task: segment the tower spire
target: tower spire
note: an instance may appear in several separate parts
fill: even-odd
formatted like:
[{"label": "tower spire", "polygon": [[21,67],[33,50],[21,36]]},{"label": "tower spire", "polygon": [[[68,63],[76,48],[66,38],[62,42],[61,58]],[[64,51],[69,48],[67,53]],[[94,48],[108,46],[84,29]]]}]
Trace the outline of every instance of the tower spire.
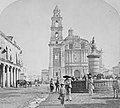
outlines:
[{"label": "tower spire", "polygon": [[57,17],[60,17],[60,10],[56,4],[55,10],[54,8],[53,13],[53,15]]}]

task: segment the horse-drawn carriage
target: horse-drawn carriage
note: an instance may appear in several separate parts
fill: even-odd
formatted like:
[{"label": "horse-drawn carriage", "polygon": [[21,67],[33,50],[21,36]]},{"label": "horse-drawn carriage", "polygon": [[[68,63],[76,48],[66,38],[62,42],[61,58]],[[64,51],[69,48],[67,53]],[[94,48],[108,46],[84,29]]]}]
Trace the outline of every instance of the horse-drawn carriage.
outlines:
[{"label": "horse-drawn carriage", "polygon": [[32,82],[31,81],[21,80],[17,80],[16,83],[16,87],[31,87],[32,86]]},{"label": "horse-drawn carriage", "polygon": [[16,86],[19,87],[27,87],[27,81],[25,80],[17,80],[16,82]]}]

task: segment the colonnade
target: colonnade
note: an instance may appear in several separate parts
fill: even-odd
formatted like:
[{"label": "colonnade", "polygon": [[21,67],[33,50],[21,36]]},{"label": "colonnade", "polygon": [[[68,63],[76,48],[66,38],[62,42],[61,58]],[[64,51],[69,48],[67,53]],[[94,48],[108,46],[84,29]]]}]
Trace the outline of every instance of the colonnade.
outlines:
[{"label": "colonnade", "polygon": [[9,64],[0,63],[0,86],[4,88],[5,87],[17,87],[16,81],[19,79],[20,75],[20,71],[21,71],[19,66],[17,66]]}]

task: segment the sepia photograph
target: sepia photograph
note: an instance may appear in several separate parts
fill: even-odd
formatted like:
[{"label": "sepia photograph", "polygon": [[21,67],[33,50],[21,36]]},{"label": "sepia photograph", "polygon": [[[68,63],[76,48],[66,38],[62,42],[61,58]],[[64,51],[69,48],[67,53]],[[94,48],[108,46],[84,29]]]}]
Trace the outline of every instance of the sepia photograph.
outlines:
[{"label": "sepia photograph", "polygon": [[120,0],[0,0],[0,108],[120,108]]}]

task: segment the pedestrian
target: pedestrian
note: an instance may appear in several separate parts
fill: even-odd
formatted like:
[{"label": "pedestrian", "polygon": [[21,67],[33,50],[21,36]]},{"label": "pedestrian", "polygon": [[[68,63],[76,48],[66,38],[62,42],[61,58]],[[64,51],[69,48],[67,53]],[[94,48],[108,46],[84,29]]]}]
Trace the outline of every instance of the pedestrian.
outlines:
[{"label": "pedestrian", "polygon": [[64,85],[64,83],[61,83],[60,90],[59,91],[59,95],[58,99],[61,100],[61,104],[64,105],[64,100],[66,91]]},{"label": "pedestrian", "polygon": [[66,101],[72,101],[71,94],[71,90],[72,86],[71,83],[71,79],[70,78],[66,78],[65,80],[65,84],[66,94],[66,99],[67,97]]},{"label": "pedestrian", "polygon": [[37,86],[37,81],[35,81],[35,86]]},{"label": "pedestrian", "polygon": [[88,83],[89,87],[88,85],[89,89],[89,95],[91,95],[92,97],[94,88],[93,81],[93,80],[92,76],[89,76],[88,79]]},{"label": "pedestrian", "polygon": [[52,78],[51,77],[50,84],[50,92],[53,92],[54,88],[54,82]]},{"label": "pedestrian", "polygon": [[59,92],[60,82],[58,76],[55,84],[56,88],[56,92]]},{"label": "pedestrian", "polygon": [[114,79],[113,80],[113,84],[112,84],[114,95],[113,99],[114,98],[118,98],[119,87],[119,83],[118,78]]}]

